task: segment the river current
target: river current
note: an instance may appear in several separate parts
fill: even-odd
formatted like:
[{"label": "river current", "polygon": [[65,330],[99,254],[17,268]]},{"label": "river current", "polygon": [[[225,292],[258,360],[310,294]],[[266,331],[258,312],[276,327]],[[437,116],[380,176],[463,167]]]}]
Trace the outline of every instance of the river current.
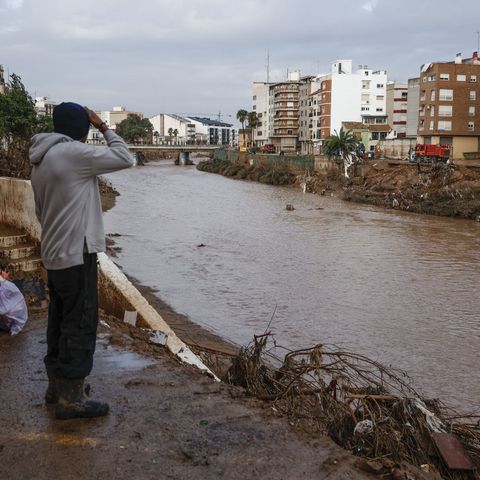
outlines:
[{"label": "river current", "polygon": [[[195,322],[239,345],[247,344],[255,333],[263,333],[275,310],[271,327],[279,343],[290,348],[306,347],[318,343],[327,343],[363,353],[386,364],[401,368],[408,372],[421,392],[441,398],[465,410],[480,409],[479,313],[480,255],[479,245],[480,225],[472,221],[417,215],[343,202],[339,199],[303,193],[296,189],[235,180],[185,167],[174,166],[171,161],[161,161],[109,175],[109,179],[120,193],[115,207],[105,214],[106,232],[121,234],[115,241],[122,249],[116,260],[126,273],[158,291],[158,296]],[[285,211],[286,203],[294,204],[295,211]]]}]

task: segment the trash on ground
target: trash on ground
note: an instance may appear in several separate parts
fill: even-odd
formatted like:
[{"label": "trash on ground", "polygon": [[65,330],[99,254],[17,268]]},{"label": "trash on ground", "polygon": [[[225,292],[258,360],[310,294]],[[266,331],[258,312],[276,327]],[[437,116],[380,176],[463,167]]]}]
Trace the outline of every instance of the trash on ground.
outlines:
[{"label": "trash on ground", "polygon": [[0,330],[6,330],[13,336],[18,334],[24,327],[28,319],[28,311],[24,296],[19,289],[13,282],[4,279],[4,277],[0,277]]},{"label": "trash on ground", "polygon": [[[420,467],[426,465],[439,476],[449,479],[478,478],[474,472],[464,471],[480,466],[480,416],[459,414],[439,401],[424,398],[412,387],[409,377],[405,372],[385,366],[365,356],[320,344],[313,347],[291,351],[276,344],[270,332],[258,336],[234,358],[226,376],[228,382],[245,388],[249,394],[269,402],[272,409],[308,431],[328,434],[336,443],[362,457],[373,459],[385,459],[396,464],[408,463],[421,472]],[[276,356],[275,351],[288,351],[284,357]],[[374,464],[366,466],[371,470],[376,470],[378,466]]]}]

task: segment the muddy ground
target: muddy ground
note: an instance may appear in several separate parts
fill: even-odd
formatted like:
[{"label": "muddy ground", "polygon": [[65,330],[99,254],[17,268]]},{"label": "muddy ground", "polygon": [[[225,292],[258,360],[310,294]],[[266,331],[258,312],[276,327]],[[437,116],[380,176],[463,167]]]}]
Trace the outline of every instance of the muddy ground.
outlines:
[{"label": "muddy ground", "polygon": [[2,394],[2,408],[0,412],[0,476],[1,480],[50,479],[61,478],[65,480],[104,479],[250,479],[259,478],[272,479],[369,478],[354,466],[355,458],[325,437],[312,438],[293,430],[285,419],[276,418],[274,412],[264,404],[245,396],[241,389],[215,382],[194,369],[180,364],[158,346],[146,347],[142,340],[133,338],[127,327],[118,325],[109,317],[100,329],[94,368],[90,380],[94,395],[111,403],[111,414],[107,417],[98,419],[58,421],[54,419],[52,407],[44,406],[43,397],[47,382],[42,360],[45,350],[45,310],[32,317],[25,330],[16,337],[0,333],[0,387]]}]

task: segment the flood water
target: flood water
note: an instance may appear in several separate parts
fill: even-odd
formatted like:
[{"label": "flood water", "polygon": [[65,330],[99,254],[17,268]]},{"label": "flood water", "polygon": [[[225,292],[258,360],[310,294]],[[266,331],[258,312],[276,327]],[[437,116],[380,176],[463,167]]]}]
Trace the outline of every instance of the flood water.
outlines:
[{"label": "flood water", "polygon": [[[468,410],[480,410],[479,340],[480,224],[470,221],[415,215],[343,202],[338,199],[303,193],[299,190],[234,180],[164,161],[109,175],[109,179],[121,194],[115,207],[105,214],[106,232],[122,234],[114,240],[123,249],[116,260],[124,270],[142,283],[158,290],[158,296],[191,319],[239,345],[247,344],[254,334],[263,333],[275,309],[271,328],[280,344],[294,348],[311,346],[316,343],[336,344],[406,370],[413,377],[415,386],[423,393],[439,397]],[[294,211],[285,211],[287,202],[296,206]]]}]

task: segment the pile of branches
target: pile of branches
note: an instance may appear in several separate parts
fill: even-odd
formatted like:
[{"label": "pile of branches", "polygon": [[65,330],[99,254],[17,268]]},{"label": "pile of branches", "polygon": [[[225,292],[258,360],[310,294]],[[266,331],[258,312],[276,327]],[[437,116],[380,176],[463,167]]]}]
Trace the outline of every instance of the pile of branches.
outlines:
[{"label": "pile of branches", "polygon": [[474,472],[450,471],[433,445],[432,434],[439,432],[455,434],[474,463],[480,465],[480,424],[477,417],[456,415],[437,400],[425,400],[414,390],[407,373],[383,365],[362,355],[323,345],[317,345],[311,348],[289,351],[281,358],[274,353],[280,349],[269,332],[258,336],[234,358],[227,375],[227,381],[233,384],[243,386],[249,394],[270,402],[274,410],[313,431],[327,433],[336,443],[362,457],[408,463],[418,467],[432,466],[445,478],[478,478]]}]

